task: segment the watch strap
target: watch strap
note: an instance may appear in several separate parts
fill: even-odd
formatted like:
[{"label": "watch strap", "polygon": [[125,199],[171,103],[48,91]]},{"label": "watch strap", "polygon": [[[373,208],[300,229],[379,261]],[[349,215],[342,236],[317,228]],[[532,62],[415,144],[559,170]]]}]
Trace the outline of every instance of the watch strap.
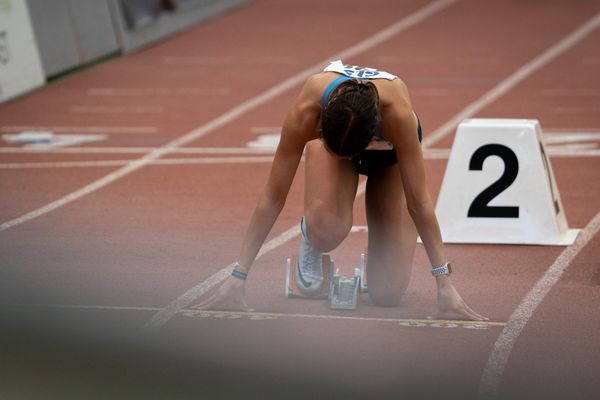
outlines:
[{"label": "watch strap", "polygon": [[447,262],[447,263],[444,264],[440,266],[433,268],[432,268],[431,272],[434,277],[444,275],[450,275],[452,272],[451,264]]}]

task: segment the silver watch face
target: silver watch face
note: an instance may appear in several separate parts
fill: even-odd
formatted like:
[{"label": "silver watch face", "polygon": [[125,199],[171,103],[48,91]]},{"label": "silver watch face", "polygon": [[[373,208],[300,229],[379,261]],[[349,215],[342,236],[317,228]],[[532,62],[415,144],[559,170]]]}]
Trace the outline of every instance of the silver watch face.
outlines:
[{"label": "silver watch face", "polygon": [[435,268],[432,269],[432,275],[435,276],[445,275],[449,275],[453,272],[452,271],[450,263],[447,263],[442,266]]}]

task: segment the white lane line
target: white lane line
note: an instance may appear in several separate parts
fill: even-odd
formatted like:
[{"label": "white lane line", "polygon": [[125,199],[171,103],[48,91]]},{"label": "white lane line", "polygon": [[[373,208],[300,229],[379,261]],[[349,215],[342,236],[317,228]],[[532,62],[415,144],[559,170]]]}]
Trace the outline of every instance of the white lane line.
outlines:
[{"label": "white lane line", "polygon": [[[117,167],[126,165],[136,160],[101,160],[97,161],[67,161],[45,162],[32,162],[0,163],[0,169],[40,169],[63,168],[96,168]],[[250,163],[267,163],[272,162],[273,156],[268,156],[222,157],[203,157],[179,158],[173,159],[163,158],[151,161],[146,164],[149,166],[169,166],[203,164],[227,164]],[[590,144],[574,144],[555,146],[546,146],[547,154],[553,158],[560,157],[566,157],[570,158],[579,157],[600,157],[600,151],[594,143]],[[448,159],[450,153],[450,149],[428,149],[424,151],[424,158],[430,160],[441,160]]]},{"label": "white lane line", "polygon": [[[17,147],[0,147],[0,153],[5,154],[19,154],[23,153],[30,154],[42,153],[49,154],[143,154],[159,150],[161,147],[73,147],[51,148]],[[274,154],[274,149],[239,147],[182,147],[180,148],[174,148],[169,151],[169,154]]]},{"label": "white lane line", "polygon": [[[101,168],[121,166],[128,164],[135,160],[104,160],[100,161],[66,161],[62,162],[12,163],[0,163],[0,169],[38,169],[61,168]],[[216,157],[194,158],[166,159],[160,159],[152,161],[148,166],[180,165],[197,164],[227,164],[250,163],[271,163],[273,160],[273,156],[263,156],[259,157]]]},{"label": "white lane line", "polygon": [[369,49],[387,40],[400,32],[413,26],[455,2],[455,0],[436,0],[425,7],[353,46],[318,63],[298,73],[256,96],[236,106],[223,114],[192,131],[172,141],[117,170],[55,201],[12,220],[0,224],[0,232],[51,212],[107,186],[141,168],[175,149],[198,139],[249,112],[304,82],[311,75],[321,70],[330,60],[350,57]]},{"label": "white lane line", "polygon": [[461,121],[474,115],[478,112],[498,99],[522,81],[586,37],[600,25],[600,12],[591,19],[567,36],[520,68],[478,99],[470,104],[444,124],[426,136],[423,141],[423,147],[431,146],[451,133]]},{"label": "white lane line", "polygon": [[145,134],[154,134],[158,132],[157,127],[147,126],[34,126],[29,125],[25,126],[4,126],[0,127],[0,132],[17,133],[24,131],[47,131],[63,133],[88,133],[121,134],[121,133],[134,134],[138,133]]},{"label": "white lane line", "polygon": [[600,131],[559,131],[544,131],[543,138],[544,144],[555,144],[570,143],[583,142],[596,141],[600,142]]},{"label": "white lane line", "polygon": [[482,374],[478,389],[478,399],[493,399],[497,398],[502,376],[514,345],[524,328],[536,309],[582,249],[600,231],[600,211],[581,232],[574,243],[563,251],[521,302],[510,317],[505,327],[500,334],[495,343]]}]

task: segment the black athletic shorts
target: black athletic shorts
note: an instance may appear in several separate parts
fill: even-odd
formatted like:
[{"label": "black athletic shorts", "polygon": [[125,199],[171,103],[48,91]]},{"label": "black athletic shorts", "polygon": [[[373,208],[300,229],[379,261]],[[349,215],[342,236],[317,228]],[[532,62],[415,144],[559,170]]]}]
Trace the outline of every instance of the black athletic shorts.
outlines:
[{"label": "black athletic shorts", "polygon": [[[395,150],[391,149],[392,150],[364,150],[354,157],[351,160],[359,174],[368,176],[377,170],[391,166],[397,163],[397,158]],[[422,130],[420,122],[417,116],[418,126],[418,134],[419,142],[422,143]]]}]

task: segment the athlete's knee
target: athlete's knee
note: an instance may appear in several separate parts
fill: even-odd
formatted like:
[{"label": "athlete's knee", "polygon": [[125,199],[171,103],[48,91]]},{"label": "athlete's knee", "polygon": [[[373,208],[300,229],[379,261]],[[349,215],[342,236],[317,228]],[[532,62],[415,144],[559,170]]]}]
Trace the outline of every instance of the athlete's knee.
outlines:
[{"label": "athlete's knee", "polygon": [[369,285],[369,291],[368,289],[369,296],[375,305],[383,307],[397,307],[400,303],[403,295],[406,289],[400,288],[382,288],[372,287],[372,285]]},{"label": "athlete's knee", "polygon": [[387,307],[395,307],[399,305],[404,294],[408,286],[410,276],[399,271],[394,271],[394,273],[376,273],[372,270],[368,285],[368,292],[371,299],[375,305]]},{"label": "athlete's knee", "polygon": [[308,237],[311,245],[323,252],[331,251],[337,247],[343,241],[350,231],[352,224],[351,218],[347,219],[341,218],[330,212],[318,212],[306,216],[307,223]]}]

